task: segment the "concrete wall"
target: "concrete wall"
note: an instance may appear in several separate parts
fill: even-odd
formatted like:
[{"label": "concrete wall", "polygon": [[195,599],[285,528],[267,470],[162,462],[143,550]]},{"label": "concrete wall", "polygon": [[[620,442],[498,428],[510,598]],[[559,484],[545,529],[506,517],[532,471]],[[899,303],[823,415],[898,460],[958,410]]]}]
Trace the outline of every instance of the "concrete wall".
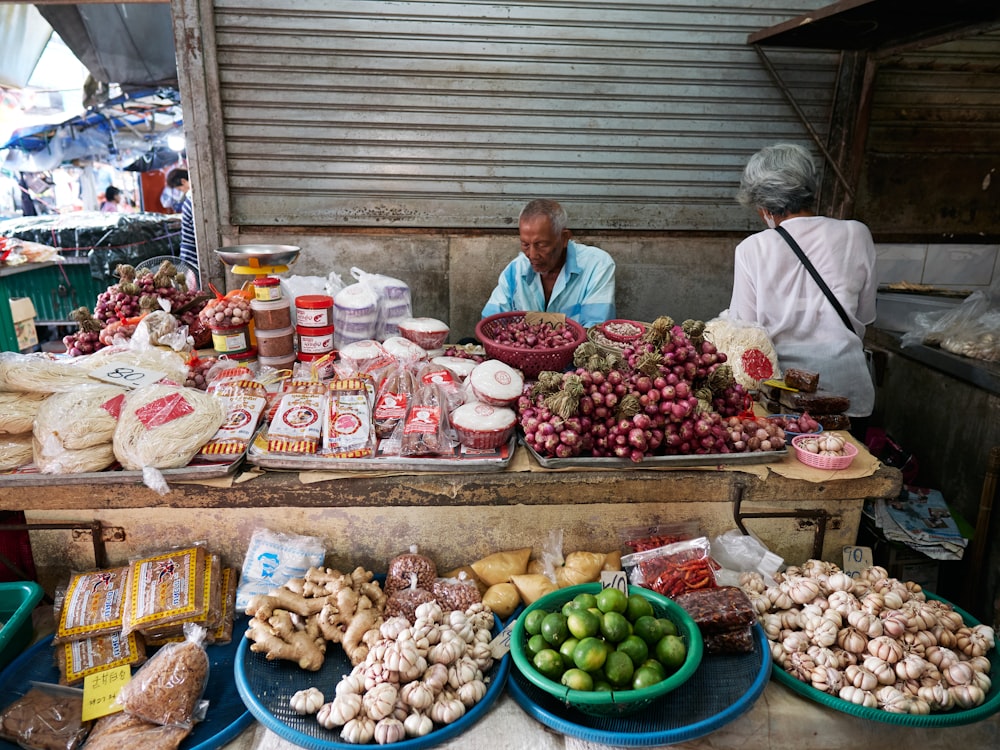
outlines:
[{"label": "concrete wall", "polygon": [[[289,233],[241,233],[239,243],[295,244],[303,248],[299,258],[290,270],[290,274],[325,277],[333,270],[349,283],[351,266],[403,279],[411,286],[414,314],[442,319],[452,326],[454,340],[472,334],[482,308],[495,285],[500,271],[520,251],[516,235],[428,233],[399,230],[377,233],[340,233],[301,235]],[[660,315],[669,315],[678,320],[689,318],[707,320],[728,307],[732,285],[733,249],[743,235],[642,235],[588,234],[576,232],[578,240],[604,248],[615,257],[617,264],[617,304],[619,317],[650,321]],[[226,271],[225,285],[230,287],[245,280]],[[220,261],[208,259],[217,265],[213,273],[222,274]]]}]

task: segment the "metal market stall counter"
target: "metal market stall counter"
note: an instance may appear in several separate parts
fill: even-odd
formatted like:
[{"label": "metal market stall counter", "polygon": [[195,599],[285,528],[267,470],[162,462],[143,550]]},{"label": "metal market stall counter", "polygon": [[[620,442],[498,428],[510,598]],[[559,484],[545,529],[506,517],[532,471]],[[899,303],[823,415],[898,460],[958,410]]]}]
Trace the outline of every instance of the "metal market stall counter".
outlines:
[{"label": "metal market stall counter", "polygon": [[842,546],[854,544],[865,498],[896,496],[901,482],[899,470],[881,465],[863,450],[850,469],[838,472],[809,469],[788,454],[773,464],[691,469],[546,469],[536,464],[521,446],[507,468],[498,472],[412,473],[359,471],[338,473],[253,471],[198,483],[172,483],[170,492],[163,496],[137,483],[61,483],[6,487],[0,493],[0,509],[24,510],[29,526],[49,524],[62,528],[31,528],[32,549],[41,584],[49,591],[64,571],[120,563],[158,546],[204,541],[230,565],[241,566],[252,531],[259,527],[324,537],[329,565],[383,569],[389,559],[415,543],[447,570],[497,550],[530,547],[539,553],[550,529],[563,529],[565,551],[588,549],[604,551],[620,547],[617,528],[694,519],[709,536],[738,526],[756,534],[775,552],[792,563],[819,556],[840,562]]}]

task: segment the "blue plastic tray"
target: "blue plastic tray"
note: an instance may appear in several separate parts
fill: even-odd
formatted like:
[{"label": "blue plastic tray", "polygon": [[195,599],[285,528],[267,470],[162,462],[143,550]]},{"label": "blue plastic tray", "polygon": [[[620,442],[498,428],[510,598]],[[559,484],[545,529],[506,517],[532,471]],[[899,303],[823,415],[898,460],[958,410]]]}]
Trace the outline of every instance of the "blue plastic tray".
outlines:
[{"label": "blue plastic tray", "polygon": [[539,722],[563,734],[594,743],[623,747],[653,747],[693,740],[717,730],[749,710],[765,689],[771,672],[770,650],[762,627],[757,623],[754,628],[754,647],[751,653],[730,655],[705,655],[699,667],[688,681],[644,710],[625,716],[591,716],[566,705],[534,686],[515,669],[508,682],[509,692],[522,709]]},{"label": "blue plastic tray", "polygon": [[[340,646],[329,646],[322,668],[315,672],[304,671],[291,662],[280,660],[269,661],[261,654],[250,650],[248,638],[241,638],[235,666],[236,684],[246,706],[258,721],[281,738],[309,750],[351,750],[359,746],[341,741],[338,729],[328,730],[321,726],[313,715],[300,716],[289,707],[290,697],[299,690],[315,687],[322,691],[327,700],[332,700],[341,677],[353,670],[350,661]],[[508,653],[485,674],[489,681],[486,696],[457,721],[442,727],[437,726],[427,735],[391,744],[393,750],[414,750],[432,747],[467,730],[486,713],[503,690],[507,681],[511,658]],[[495,617],[494,636],[500,632],[500,620]]]},{"label": "blue plastic tray", "polygon": [[[203,698],[210,702],[205,720],[196,724],[191,733],[179,746],[179,750],[216,750],[231,741],[253,722],[253,717],[243,704],[233,681],[233,665],[239,643],[247,625],[247,617],[240,617],[234,622],[233,640],[230,644],[211,645],[206,648],[210,661],[209,681]],[[53,659],[52,635],[23,653],[0,674],[0,710],[28,692],[32,682],[57,683],[60,675]],[[0,750],[20,750],[16,744],[0,739]]]}]

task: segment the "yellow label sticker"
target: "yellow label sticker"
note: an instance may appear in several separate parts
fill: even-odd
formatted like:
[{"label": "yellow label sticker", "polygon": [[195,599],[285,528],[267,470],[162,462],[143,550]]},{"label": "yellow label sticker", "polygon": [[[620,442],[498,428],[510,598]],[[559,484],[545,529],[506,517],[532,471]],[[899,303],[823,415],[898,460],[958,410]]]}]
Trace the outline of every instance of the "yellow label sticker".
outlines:
[{"label": "yellow label sticker", "polygon": [[770,379],[762,381],[762,384],[791,392],[798,392],[798,389],[792,387],[787,385],[783,380]]},{"label": "yellow label sticker", "polygon": [[117,703],[117,697],[121,689],[131,681],[131,668],[126,665],[105,670],[88,676],[84,678],[83,693],[82,720],[87,721],[120,711],[122,707]]}]

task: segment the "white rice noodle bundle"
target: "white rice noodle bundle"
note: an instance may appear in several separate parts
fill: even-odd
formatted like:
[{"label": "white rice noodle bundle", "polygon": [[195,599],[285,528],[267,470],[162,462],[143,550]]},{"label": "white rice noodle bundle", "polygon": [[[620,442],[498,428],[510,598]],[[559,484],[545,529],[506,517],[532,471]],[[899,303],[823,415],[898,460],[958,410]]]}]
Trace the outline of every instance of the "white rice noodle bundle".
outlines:
[{"label": "white rice noodle bundle", "polygon": [[38,393],[10,392],[0,391],[0,435],[25,435],[31,432],[35,417],[46,395]]},{"label": "white rice noodle bundle", "polygon": [[92,354],[77,358],[79,365],[89,371],[115,364],[127,365],[157,372],[163,372],[166,379],[178,384],[184,384],[188,375],[188,366],[184,356],[175,351],[150,347],[126,346],[105,347]]},{"label": "white rice noodle bundle", "polygon": [[0,471],[8,471],[32,462],[32,439],[30,433],[14,435],[0,435]]},{"label": "white rice noodle bundle", "polygon": [[36,440],[47,448],[44,452],[51,455],[64,450],[80,450],[104,444],[110,446],[118,421],[117,417],[127,390],[117,386],[95,382],[93,385],[82,386],[75,391],[50,395],[38,411],[33,430]]},{"label": "white rice noodle bundle", "polygon": [[56,440],[44,444],[35,437],[32,442],[34,464],[42,474],[76,474],[102,471],[114,464],[116,459],[110,441],[77,450],[60,449]]},{"label": "white rice noodle bundle", "polygon": [[85,384],[93,382],[86,369],[67,359],[57,359],[44,354],[32,354],[0,353],[0,391],[17,391],[47,394],[68,391]]},{"label": "white rice noodle bundle", "polygon": [[155,384],[133,391],[127,395],[113,439],[114,453],[125,469],[131,470],[180,468],[187,465],[200,449],[216,432],[223,423],[226,415],[221,401],[198,390],[179,386]]},{"label": "white rice noodle bundle", "polygon": [[769,377],[780,380],[782,376],[776,352],[768,334],[762,326],[730,318],[725,313],[705,323],[705,338],[716,346],[717,350],[727,355],[727,362],[731,367],[735,378],[745,389],[752,390],[758,388],[759,381],[747,373],[744,364],[744,354],[752,350],[757,350],[769,360],[773,371]]}]

